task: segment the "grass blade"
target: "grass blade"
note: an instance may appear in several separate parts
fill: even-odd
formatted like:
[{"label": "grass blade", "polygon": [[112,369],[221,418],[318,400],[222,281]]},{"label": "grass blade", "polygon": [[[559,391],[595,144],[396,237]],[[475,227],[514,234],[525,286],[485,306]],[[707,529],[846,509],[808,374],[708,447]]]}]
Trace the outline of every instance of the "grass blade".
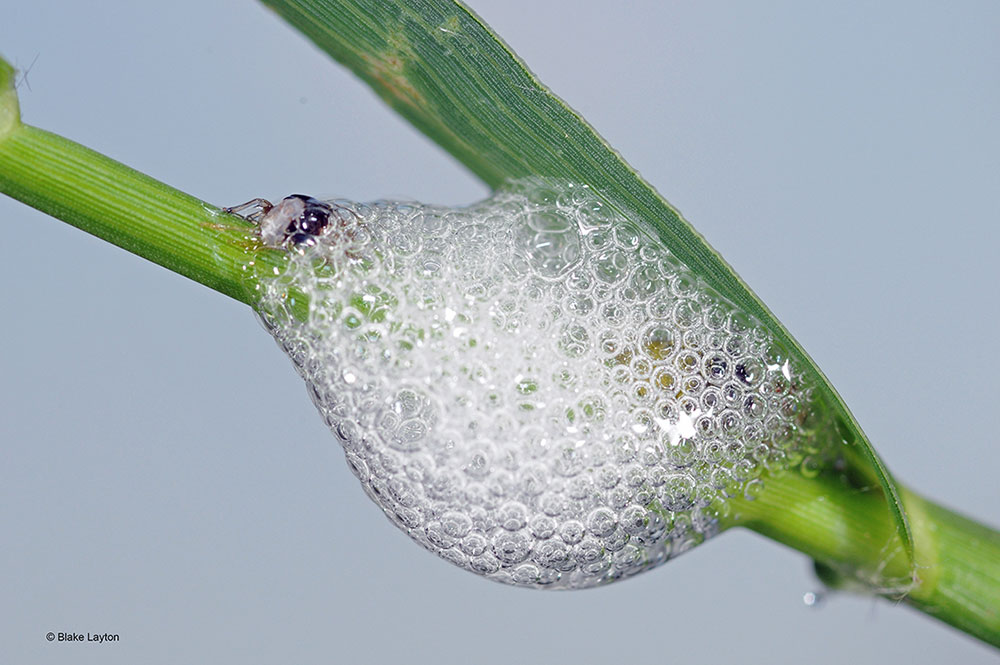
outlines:
[{"label": "grass blade", "polygon": [[494,188],[511,179],[537,175],[588,184],[610,205],[626,215],[643,219],[654,227],[665,245],[714,289],[763,323],[818,387],[818,401],[835,414],[844,441],[853,444],[864,467],[862,471],[881,487],[903,548],[912,561],[913,540],[897,484],[837,392],[797,342],[753,292],[693,228],[654,188],[640,177],[580,116],[542,85],[492,30],[465,5],[448,0],[263,0],[282,17],[370,85],[382,99]]}]

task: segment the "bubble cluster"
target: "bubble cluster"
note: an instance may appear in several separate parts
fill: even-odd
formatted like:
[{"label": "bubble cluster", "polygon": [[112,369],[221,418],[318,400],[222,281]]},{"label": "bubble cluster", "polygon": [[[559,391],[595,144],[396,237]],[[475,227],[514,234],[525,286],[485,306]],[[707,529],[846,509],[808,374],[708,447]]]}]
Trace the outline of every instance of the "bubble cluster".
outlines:
[{"label": "bubble cluster", "polygon": [[732,495],[751,499],[760,491],[762,471],[776,465],[799,464],[806,455],[800,434],[810,395],[794,368],[758,323],[713,292],[644,228],[615,213],[583,185],[522,181],[469,208],[453,209],[401,202],[334,203],[353,212],[352,222],[326,230],[314,245],[288,248],[283,270],[260,276],[260,316],[307,383],[314,402],[343,447],[351,470],[386,515],[420,544],[457,565],[496,580],[519,585],[558,588],[587,587],[625,577],[659,564],[713,535]]}]

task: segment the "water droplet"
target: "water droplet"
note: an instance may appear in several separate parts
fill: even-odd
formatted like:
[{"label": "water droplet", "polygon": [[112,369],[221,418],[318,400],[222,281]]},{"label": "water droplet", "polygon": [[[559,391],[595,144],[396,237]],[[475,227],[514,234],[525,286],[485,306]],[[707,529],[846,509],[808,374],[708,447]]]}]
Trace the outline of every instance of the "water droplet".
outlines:
[{"label": "water droplet", "polygon": [[587,528],[589,532],[598,537],[604,537],[613,532],[617,525],[617,518],[614,512],[606,507],[600,507],[591,512],[587,519]]},{"label": "water droplet", "polygon": [[493,537],[493,552],[499,561],[507,565],[519,563],[525,560],[531,552],[531,542],[522,532],[514,532],[500,531]]},{"label": "water droplet", "polygon": [[764,482],[758,478],[756,478],[749,481],[746,485],[744,491],[744,497],[748,500],[755,500],[761,495],[764,489]]},{"label": "water droplet", "polygon": [[807,478],[816,478],[822,470],[822,461],[813,456],[806,456],[803,460],[800,469],[802,475]]},{"label": "water droplet", "polygon": [[803,594],[802,600],[804,605],[813,608],[818,608],[826,601],[826,595],[821,592],[815,592],[811,591]]}]

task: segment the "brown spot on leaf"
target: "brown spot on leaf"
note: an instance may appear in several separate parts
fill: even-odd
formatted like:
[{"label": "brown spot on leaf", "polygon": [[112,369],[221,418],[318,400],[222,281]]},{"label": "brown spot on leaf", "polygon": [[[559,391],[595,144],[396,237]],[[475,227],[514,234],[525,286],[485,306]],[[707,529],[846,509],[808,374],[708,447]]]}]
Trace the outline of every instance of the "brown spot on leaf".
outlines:
[{"label": "brown spot on leaf", "polygon": [[414,87],[407,75],[408,65],[411,61],[410,45],[403,35],[397,33],[388,35],[387,51],[380,53],[362,55],[371,76],[377,83],[381,90],[397,100],[417,109],[425,109],[426,101],[422,94]]}]

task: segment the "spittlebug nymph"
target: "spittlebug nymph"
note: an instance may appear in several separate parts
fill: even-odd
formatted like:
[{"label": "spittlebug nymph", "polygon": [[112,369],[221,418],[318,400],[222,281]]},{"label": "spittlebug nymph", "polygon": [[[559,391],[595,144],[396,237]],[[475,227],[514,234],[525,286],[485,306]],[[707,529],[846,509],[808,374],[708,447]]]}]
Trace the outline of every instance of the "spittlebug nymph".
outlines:
[{"label": "spittlebug nymph", "polygon": [[[245,217],[258,224],[260,237],[264,245],[277,248],[289,243],[298,246],[313,245],[329,224],[335,207],[339,214],[341,207],[301,194],[293,194],[283,199],[277,204],[272,204],[267,200],[258,198],[237,206],[223,209],[226,213],[237,214],[252,207],[259,210]],[[338,214],[337,218],[343,220],[345,215]]]}]

